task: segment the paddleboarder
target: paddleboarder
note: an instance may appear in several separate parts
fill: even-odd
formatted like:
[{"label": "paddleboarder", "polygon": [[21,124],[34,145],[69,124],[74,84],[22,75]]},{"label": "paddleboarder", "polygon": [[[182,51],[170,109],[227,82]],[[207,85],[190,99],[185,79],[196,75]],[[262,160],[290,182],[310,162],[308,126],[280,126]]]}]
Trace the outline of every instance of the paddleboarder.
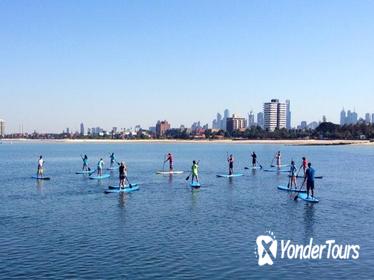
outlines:
[{"label": "paddleboarder", "polygon": [[281,153],[279,150],[276,154],[275,158],[276,160],[276,164],[278,168],[281,166]]},{"label": "paddleboarder", "polygon": [[127,176],[127,167],[124,162],[121,162],[119,168],[119,184],[120,188],[125,188],[125,181],[127,181],[128,183]]},{"label": "paddleboarder", "polygon": [[41,154],[38,161],[37,174],[37,178],[42,178],[43,176],[43,169],[44,161],[42,156]]},{"label": "paddleboarder", "polygon": [[307,167],[308,167],[308,160],[307,162],[306,157],[302,157],[302,163],[299,169],[299,170],[303,169],[304,176],[305,176]]},{"label": "paddleboarder", "polygon": [[229,164],[229,175],[232,175],[233,173],[234,158],[232,154],[227,158],[227,160]]},{"label": "paddleboarder", "polygon": [[169,161],[169,171],[172,172],[173,170],[173,157],[171,153],[169,152],[167,155],[167,156],[164,162],[165,163]]},{"label": "paddleboarder", "polygon": [[290,181],[289,188],[293,189],[292,188],[293,184],[294,185],[296,190],[297,186],[296,188],[296,175],[297,169],[295,165],[295,163],[292,159],[290,167]]},{"label": "paddleboarder", "polygon": [[304,184],[306,180],[307,192],[307,198],[309,197],[309,193],[311,190],[311,196],[314,197],[314,189],[315,183],[314,185],[315,175],[315,170],[310,166],[312,165],[309,161],[308,166],[308,167],[306,170],[303,183]]},{"label": "paddleboarder", "polygon": [[116,159],[114,154],[113,152],[110,156],[110,168],[113,168],[114,164],[116,161]]},{"label": "paddleboarder", "polygon": [[192,178],[192,184],[194,183],[194,179],[196,179],[197,184],[199,182],[198,173],[198,167],[199,169],[198,163],[194,160],[193,159],[193,164],[191,168]]},{"label": "paddleboarder", "polygon": [[255,152],[252,152],[251,156],[252,158],[252,166],[255,167],[256,167],[257,163],[257,156]]},{"label": "paddleboarder", "polygon": [[87,155],[81,156],[82,158],[83,164],[82,171],[89,171],[88,163],[88,159]]},{"label": "paddleboarder", "polygon": [[101,158],[97,164],[97,172],[98,176],[102,176],[102,172],[104,164],[104,162],[102,158]]}]

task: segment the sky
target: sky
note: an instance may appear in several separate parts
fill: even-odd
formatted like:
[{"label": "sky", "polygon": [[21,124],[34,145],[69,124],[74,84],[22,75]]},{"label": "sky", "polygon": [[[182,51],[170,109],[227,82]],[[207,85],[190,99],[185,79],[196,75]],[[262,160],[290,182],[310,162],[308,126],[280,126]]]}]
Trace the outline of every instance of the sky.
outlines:
[{"label": "sky", "polygon": [[37,1],[0,0],[0,118],[6,120],[7,133],[18,132],[22,124],[24,131],[59,132],[68,127],[72,130],[78,129],[81,121],[88,127],[133,127],[138,124],[144,127],[153,126],[160,119],[167,119],[174,128],[182,124],[188,126],[198,120],[210,124],[216,113],[227,109],[244,117],[251,109],[256,113],[262,110],[263,103],[273,98],[291,99],[292,125],[296,126],[301,121],[319,121],[325,114],[328,121],[339,122],[340,109],[355,109],[361,117],[367,112],[374,113],[374,0],[286,1],[279,0],[213,1],[205,0],[99,1],[89,0]]}]

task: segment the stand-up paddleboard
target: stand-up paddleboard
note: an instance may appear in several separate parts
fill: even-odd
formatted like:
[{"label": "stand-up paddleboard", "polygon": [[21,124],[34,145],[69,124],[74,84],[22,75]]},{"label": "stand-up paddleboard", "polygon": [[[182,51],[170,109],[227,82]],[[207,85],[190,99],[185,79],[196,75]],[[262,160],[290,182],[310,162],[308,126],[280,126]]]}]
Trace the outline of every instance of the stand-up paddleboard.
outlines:
[{"label": "stand-up paddleboard", "polygon": [[276,168],[281,168],[291,166],[289,164],[285,164],[283,165],[272,165],[269,167]]},{"label": "stand-up paddleboard", "polygon": [[111,171],[113,170],[117,170],[120,168],[118,167],[110,167],[108,168],[106,169]]},{"label": "stand-up paddleboard", "polygon": [[246,167],[243,169],[249,170],[253,170],[262,169],[262,167],[258,166],[254,166],[250,167]]},{"label": "stand-up paddleboard", "polygon": [[183,171],[157,171],[156,174],[163,175],[169,175],[178,174],[182,174],[185,172]]},{"label": "stand-up paddleboard", "polygon": [[295,189],[289,188],[286,186],[279,185],[277,188],[280,190],[290,192],[305,193],[307,192],[305,190]]},{"label": "stand-up paddleboard", "polygon": [[306,193],[299,193],[298,195],[298,199],[299,198],[305,201],[312,203],[317,203],[320,201],[314,197],[313,198],[310,194],[308,197]]},{"label": "stand-up paddleboard", "polygon": [[[316,176],[313,178],[318,179],[323,179],[323,176]],[[299,175],[297,176],[295,177],[297,178],[304,178],[304,176]],[[288,176],[291,177],[291,175]]]},{"label": "stand-up paddleboard", "polygon": [[76,174],[90,174],[95,172],[96,171],[81,170],[83,171],[78,171],[74,173]]},{"label": "stand-up paddleboard", "polygon": [[39,177],[35,175],[31,177],[34,179],[41,180],[50,180],[51,178],[50,177],[46,177],[42,176],[44,177]]},{"label": "stand-up paddleboard", "polygon": [[94,179],[98,180],[105,179],[110,177],[110,174],[103,174],[102,176],[94,175],[89,176],[90,179]]},{"label": "stand-up paddleboard", "polygon": [[290,171],[286,169],[285,169],[263,169],[264,172],[276,172],[285,173]]},{"label": "stand-up paddleboard", "polygon": [[138,184],[132,184],[128,185],[124,185],[126,186],[123,188],[118,187],[120,186],[110,186],[109,185],[108,190],[103,191],[106,193],[122,193],[120,192],[128,193],[139,190],[139,188]]},{"label": "stand-up paddleboard", "polygon": [[215,175],[218,177],[227,178],[238,177],[243,176],[245,175],[240,173],[236,173],[234,174],[229,175],[227,174],[221,174]]},{"label": "stand-up paddleboard", "polygon": [[194,183],[190,183],[190,187],[194,189],[197,189],[201,187],[201,184],[198,182],[192,182]]}]

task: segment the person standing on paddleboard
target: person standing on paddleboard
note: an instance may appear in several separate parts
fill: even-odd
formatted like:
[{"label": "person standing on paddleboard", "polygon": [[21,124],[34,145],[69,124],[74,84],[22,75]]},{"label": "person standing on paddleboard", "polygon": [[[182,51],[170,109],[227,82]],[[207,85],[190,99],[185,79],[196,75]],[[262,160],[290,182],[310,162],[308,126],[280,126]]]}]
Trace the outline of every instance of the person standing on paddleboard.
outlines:
[{"label": "person standing on paddleboard", "polygon": [[304,184],[306,180],[307,186],[307,197],[309,197],[309,193],[311,190],[311,196],[314,197],[314,189],[315,183],[314,185],[315,175],[315,170],[311,167],[311,163],[309,161],[308,166],[308,167],[306,170],[303,183]]},{"label": "person standing on paddleboard", "polygon": [[88,159],[87,155],[85,155],[82,157],[81,155],[83,163],[82,171],[86,171],[89,170],[88,165]]},{"label": "person standing on paddleboard", "polygon": [[232,175],[233,174],[234,158],[232,154],[227,158],[227,160],[229,164],[229,175]]},{"label": "person standing on paddleboard", "polygon": [[119,168],[119,184],[120,188],[125,188],[125,181],[127,181],[128,183],[127,176],[127,166],[123,163],[125,162],[121,162]]},{"label": "person standing on paddleboard", "polygon": [[192,181],[191,180],[192,184],[194,183],[194,179],[196,179],[197,184],[199,182],[198,173],[198,167],[199,169],[198,163],[194,160],[193,159],[193,164],[191,168],[192,177],[191,175]]},{"label": "person standing on paddleboard", "polygon": [[173,170],[173,157],[171,153],[169,152],[167,155],[167,156],[164,162],[165,164],[168,160],[169,162],[169,171],[172,172]]},{"label": "person standing on paddleboard", "polygon": [[293,184],[294,185],[296,189],[296,175],[297,169],[295,165],[295,163],[292,159],[290,167],[290,181],[289,188],[293,189],[292,188]]},{"label": "person standing on paddleboard", "polygon": [[43,169],[44,161],[42,155],[40,155],[38,162],[37,172],[37,176],[38,178],[42,178],[43,176]]},{"label": "person standing on paddleboard", "polygon": [[308,162],[305,157],[302,157],[302,163],[299,169],[300,171],[302,167],[304,175],[305,177],[307,166],[308,168]]},{"label": "person standing on paddleboard", "polygon": [[97,166],[97,172],[98,176],[102,176],[102,172],[104,164],[104,162],[102,158],[101,158],[98,163]]},{"label": "person standing on paddleboard", "polygon": [[252,166],[255,167],[256,167],[257,163],[257,156],[255,152],[252,152],[251,156],[252,158]]},{"label": "person standing on paddleboard", "polygon": [[276,157],[276,164],[278,168],[281,166],[281,153],[279,150],[276,154],[275,159]]},{"label": "person standing on paddleboard", "polygon": [[113,168],[114,164],[116,161],[116,159],[114,154],[113,152],[110,156],[110,168]]}]

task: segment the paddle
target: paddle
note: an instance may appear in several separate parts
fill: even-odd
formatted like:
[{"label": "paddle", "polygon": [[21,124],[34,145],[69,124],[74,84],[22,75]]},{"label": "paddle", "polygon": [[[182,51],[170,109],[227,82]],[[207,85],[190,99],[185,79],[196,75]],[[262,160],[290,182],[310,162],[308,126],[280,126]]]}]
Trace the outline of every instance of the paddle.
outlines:
[{"label": "paddle", "polygon": [[305,183],[305,180],[304,180],[298,192],[295,193],[294,200],[295,202],[298,198],[298,194],[301,190]]},{"label": "paddle", "polygon": [[97,172],[97,169],[93,170],[95,171],[89,172],[89,176],[90,176],[96,172]]},{"label": "paddle", "polygon": [[[163,166],[162,170],[164,173],[164,165],[165,167],[166,160],[163,161]],[[166,158],[166,155],[164,155],[164,158]]]},{"label": "paddle", "polygon": [[276,167],[273,165],[274,160],[276,156],[276,154],[273,158],[270,166],[272,167]]}]

